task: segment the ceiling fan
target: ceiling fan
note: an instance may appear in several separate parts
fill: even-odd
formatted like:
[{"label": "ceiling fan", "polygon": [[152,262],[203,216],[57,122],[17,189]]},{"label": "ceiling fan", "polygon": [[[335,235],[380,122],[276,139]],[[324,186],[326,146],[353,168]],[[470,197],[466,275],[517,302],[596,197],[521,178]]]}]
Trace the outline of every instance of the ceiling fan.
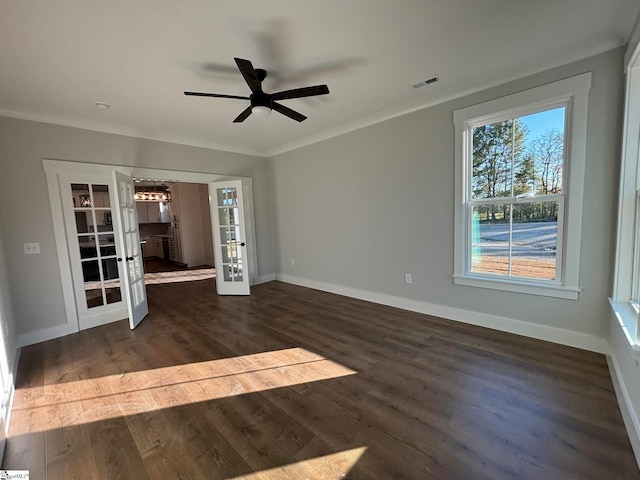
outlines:
[{"label": "ceiling fan", "polygon": [[249,87],[252,93],[249,97],[232,95],[195,92],[184,92],[185,95],[191,96],[214,97],[250,100],[250,105],[234,119],[234,123],[242,122],[253,113],[255,116],[268,116],[273,109],[282,114],[299,122],[304,121],[307,117],[277,102],[277,101],[282,100],[313,96],[324,95],[329,93],[328,85],[318,85],[282,91],[271,94],[265,93],[262,89],[262,83],[268,73],[262,69],[255,69],[249,60],[234,58],[239,70]]}]

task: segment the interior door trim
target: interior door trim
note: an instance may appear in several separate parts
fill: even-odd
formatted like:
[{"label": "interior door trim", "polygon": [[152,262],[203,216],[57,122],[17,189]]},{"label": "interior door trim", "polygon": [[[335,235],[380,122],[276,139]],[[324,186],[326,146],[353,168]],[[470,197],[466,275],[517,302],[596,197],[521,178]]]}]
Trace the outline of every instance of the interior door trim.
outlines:
[{"label": "interior door trim", "polygon": [[[67,173],[76,174],[94,174],[111,175],[112,170],[117,170],[130,176],[145,178],[159,178],[181,182],[204,184],[221,180],[240,179],[248,192],[252,191],[253,181],[251,177],[232,176],[221,174],[171,170],[78,162],[74,161],[43,158],[43,168],[46,175],[59,270],[63,293],[63,300],[67,321],[66,325],[67,335],[79,331],[72,277],[62,210],[62,197],[59,184],[59,175]],[[245,200],[245,222],[247,226],[247,240],[252,242],[248,245],[256,245],[254,208],[252,195]],[[45,341],[60,336],[62,325],[56,325],[41,331],[36,341]],[[253,285],[257,277],[257,249],[249,249],[249,274]]]}]

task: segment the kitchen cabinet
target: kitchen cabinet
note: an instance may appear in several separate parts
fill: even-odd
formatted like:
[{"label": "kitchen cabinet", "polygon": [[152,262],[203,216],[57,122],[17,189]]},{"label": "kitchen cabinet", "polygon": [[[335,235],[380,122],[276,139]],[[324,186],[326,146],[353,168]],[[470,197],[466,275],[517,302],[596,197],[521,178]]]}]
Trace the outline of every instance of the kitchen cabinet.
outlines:
[{"label": "kitchen cabinet", "polygon": [[168,242],[169,246],[169,257],[172,262],[180,263],[184,263],[182,248],[181,229],[180,222],[173,222],[173,237],[170,237]]},{"label": "kitchen cabinet", "polygon": [[136,207],[138,219],[138,223],[149,223],[146,203],[144,202],[136,202]]},{"label": "kitchen cabinet", "polygon": [[171,217],[169,207],[169,203],[155,202],[147,202],[139,201],[135,203],[138,215],[138,223],[168,223],[171,221]]},{"label": "kitchen cabinet", "polygon": [[152,240],[153,256],[158,258],[162,258],[164,257],[163,250],[162,237],[158,236],[154,236],[150,237]]},{"label": "kitchen cabinet", "polygon": [[149,223],[169,223],[171,220],[170,216],[168,203],[156,202],[147,202],[147,215]]},{"label": "kitchen cabinet", "polygon": [[141,237],[141,241],[147,242],[146,243],[142,243],[142,246],[143,258],[148,258],[153,256],[152,247],[153,249],[152,244],[150,238],[151,237]]},{"label": "kitchen cabinet", "polygon": [[178,184],[172,184],[169,188],[171,195],[171,202],[169,205],[170,217],[171,221],[180,221],[180,205],[179,188]]},{"label": "kitchen cabinet", "polygon": [[164,258],[163,236],[146,236],[141,238],[142,240],[146,240],[146,244],[142,244],[143,258],[157,257],[161,259]]}]

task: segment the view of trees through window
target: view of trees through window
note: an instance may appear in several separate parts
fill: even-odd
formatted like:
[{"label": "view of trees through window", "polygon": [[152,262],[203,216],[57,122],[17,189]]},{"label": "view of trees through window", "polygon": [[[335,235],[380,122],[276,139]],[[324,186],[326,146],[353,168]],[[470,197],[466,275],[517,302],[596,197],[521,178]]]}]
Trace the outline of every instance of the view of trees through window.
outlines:
[{"label": "view of trees through window", "polygon": [[471,191],[472,223],[471,268],[474,272],[552,280],[557,277],[558,218],[564,202],[563,170],[565,159],[564,106],[537,113],[474,127],[472,131],[472,160]]}]

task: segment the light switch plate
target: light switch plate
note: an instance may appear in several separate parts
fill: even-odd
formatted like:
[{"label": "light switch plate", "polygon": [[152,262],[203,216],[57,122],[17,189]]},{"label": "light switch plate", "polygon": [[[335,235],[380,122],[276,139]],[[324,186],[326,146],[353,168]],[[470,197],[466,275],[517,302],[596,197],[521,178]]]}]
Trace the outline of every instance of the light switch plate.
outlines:
[{"label": "light switch plate", "polygon": [[33,243],[24,243],[24,254],[39,254],[40,252],[40,244],[37,242]]}]

